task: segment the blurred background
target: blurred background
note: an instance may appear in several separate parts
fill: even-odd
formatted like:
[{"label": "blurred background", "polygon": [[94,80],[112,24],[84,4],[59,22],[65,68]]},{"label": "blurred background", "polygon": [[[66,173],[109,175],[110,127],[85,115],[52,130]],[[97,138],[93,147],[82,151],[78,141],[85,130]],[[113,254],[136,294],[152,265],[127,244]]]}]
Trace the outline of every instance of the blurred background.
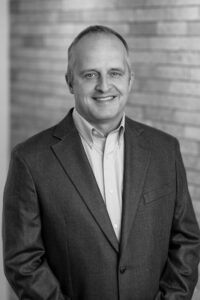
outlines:
[{"label": "blurred background", "polygon": [[[200,0],[70,0],[0,0],[0,35],[1,39],[0,56],[0,88],[1,94],[0,117],[0,126],[2,142],[0,149],[0,165],[1,169],[0,190],[2,194],[10,152],[12,147],[30,136],[54,124],[64,117],[73,103],[73,99],[69,92],[65,83],[64,76],[67,66],[67,49],[72,40],[82,29],[91,24],[101,24],[109,26],[121,33],[126,39],[130,47],[130,52],[135,74],[135,83],[128,103],[127,114],[137,120],[161,129],[177,137],[180,142],[188,179],[189,187],[197,217],[200,224]],[[15,295],[7,285],[3,275],[2,256],[2,241],[0,241],[0,282],[0,300],[16,300]],[[200,300],[200,281],[196,288],[193,300]],[[1,199],[0,208],[3,208]]]}]

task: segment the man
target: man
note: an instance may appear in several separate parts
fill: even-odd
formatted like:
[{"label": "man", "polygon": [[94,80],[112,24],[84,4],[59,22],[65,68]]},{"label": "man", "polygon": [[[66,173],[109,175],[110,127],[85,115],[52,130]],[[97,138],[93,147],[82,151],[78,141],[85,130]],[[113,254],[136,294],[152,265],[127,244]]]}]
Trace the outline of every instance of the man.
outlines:
[{"label": "man", "polygon": [[168,300],[191,299],[197,280],[197,266],[199,261],[200,241],[199,230],[188,191],[185,173],[177,140],[169,135],[131,120],[123,115],[133,79],[126,41],[118,34],[105,26],[92,26],[80,33],[69,48],[69,62],[66,77],[69,88],[75,99],[75,107],[58,125],[38,134],[13,149],[9,173],[5,190],[4,207],[4,225],[3,229],[5,272],[11,285],[21,300],[44,300]]}]

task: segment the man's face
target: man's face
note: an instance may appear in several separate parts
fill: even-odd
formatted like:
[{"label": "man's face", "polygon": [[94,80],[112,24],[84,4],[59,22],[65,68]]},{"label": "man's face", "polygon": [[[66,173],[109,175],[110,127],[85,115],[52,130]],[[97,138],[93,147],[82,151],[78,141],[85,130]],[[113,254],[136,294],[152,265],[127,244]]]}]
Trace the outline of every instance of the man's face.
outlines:
[{"label": "man's face", "polygon": [[74,50],[74,58],[75,60],[73,72],[73,82],[71,91],[74,95],[75,99],[75,106],[78,112],[87,120],[101,130],[108,132],[117,127],[122,117],[131,87],[132,80],[127,61],[127,53],[125,48],[121,41],[116,37],[110,35],[98,34],[97,35],[91,34],[79,41]]}]

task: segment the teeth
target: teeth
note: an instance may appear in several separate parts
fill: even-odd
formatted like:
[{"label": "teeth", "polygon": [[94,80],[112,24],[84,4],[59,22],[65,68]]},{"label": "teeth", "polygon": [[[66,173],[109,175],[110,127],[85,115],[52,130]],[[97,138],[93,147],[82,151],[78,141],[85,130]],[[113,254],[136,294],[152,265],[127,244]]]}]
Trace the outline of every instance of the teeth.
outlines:
[{"label": "teeth", "polygon": [[109,101],[113,99],[114,97],[115,96],[110,96],[108,97],[100,97],[96,98],[96,100],[101,101]]}]

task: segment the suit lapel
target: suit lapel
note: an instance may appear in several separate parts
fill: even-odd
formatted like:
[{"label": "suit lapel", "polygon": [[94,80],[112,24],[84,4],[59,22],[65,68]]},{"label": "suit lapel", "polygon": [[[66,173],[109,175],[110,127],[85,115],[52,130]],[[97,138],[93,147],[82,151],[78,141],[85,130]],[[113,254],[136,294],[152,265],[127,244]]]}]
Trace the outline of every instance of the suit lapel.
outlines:
[{"label": "suit lapel", "polygon": [[97,184],[92,170],[89,163],[83,147],[81,140],[77,131],[74,125],[71,114],[69,114],[60,125],[56,128],[55,135],[61,140],[52,146],[52,148],[56,156],[63,167],[66,173],[76,188],[80,196],[83,200],[96,221],[103,232],[116,251],[118,251],[119,245],[109,218],[105,204],[103,200]]},{"label": "suit lapel", "polygon": [[142,192],[146,173],[150,158],[149,146],[145,140],[142,133],[143,130],[141,128],[137,128],[137,123],[135,123],[135,127],[131,128],[131,123],[134,124],[133,122],[128,121],[126,122],[125,139],[125,152],[124,175],[123,203],[122,221],[122,225],[121,240],[120,249],[122,252],[127,243],[128,236],[136,215],[137,209]]}]

